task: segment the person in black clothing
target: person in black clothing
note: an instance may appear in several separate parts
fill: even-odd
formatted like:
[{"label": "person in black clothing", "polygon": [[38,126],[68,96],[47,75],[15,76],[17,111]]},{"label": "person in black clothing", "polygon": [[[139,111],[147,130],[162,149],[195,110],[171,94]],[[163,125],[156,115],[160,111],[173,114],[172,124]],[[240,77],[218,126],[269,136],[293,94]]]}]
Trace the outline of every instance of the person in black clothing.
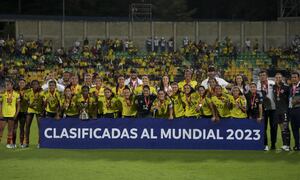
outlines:
[{"label": "person in black clothing", "polygon": [[255,83],[250,83],[250,91],[244,96],[246,96],[247,104],[247,114],[250,119],[255,119],[259,122],[263,121],[262,120],[263,108],[262,106],[263,102],[263,97],[257,91],[257,87]]},{"label": "person in black clothing", "polygon": [[300,76],[298,72],[293,72],[291,75],[291,81],[292,83],[290,95],[290,101],[289,105],[290,109],[290,114],[292,130],[295,142],[294,150],[297,151],[299,151],[300,150],[299,143],[299,137],[300,119],[300,80]]},{"label": "person in black clothing", "polygon": [[143,86],[143,90],[142,95],[137,96],[135,102],[135,103],[137,106],[137,112],[138,110],[137,117],[139,118],[143,118],[152,117],[151,108],[155,99],[156,99],[156,96],[152,94],[150,94],[150,87],[148,85],[144,85],[146,86]]},{"label": "person in black clothing", "polygon": [[257,83],[257,89],[261,94],[263,98],[264,120],[265,126],[264,141],[265,149],[263,150],[267,151],[269,150],[267,133],[268,135],[268,123],[270,128],[271,142],[271,150],[275,150],[276,148],[277,134],[277,124],[276,124],[274,119],[275,115],[275,109],[276,109],[274,100],[273,95],[273,87],[275,83],[272,79],[268,79],[268,75],[267,71],[264,70],[259,73],[259,80]]},{"label": "person in black clothing", "polygon": [[289,145],[290,147],[290,137],[289,122],[287,113],[288,111],[289,95],[289,91],[290,91],[288,86],[284,85],[282,78],[282,74],[280,73],[276,73],[275,78],[275,85],[273,86],[274,100],[276,106],[275,117],[275,123],[280,125],[282,138],[283,143],[282,150],[286,151],[290,151]]}]

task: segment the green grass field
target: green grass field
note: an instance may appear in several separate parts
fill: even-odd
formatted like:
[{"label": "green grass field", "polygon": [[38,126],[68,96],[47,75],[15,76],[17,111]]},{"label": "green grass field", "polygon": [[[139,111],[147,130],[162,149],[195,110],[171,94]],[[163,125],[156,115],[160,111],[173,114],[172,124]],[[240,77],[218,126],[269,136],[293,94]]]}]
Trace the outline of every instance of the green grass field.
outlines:
[{"label": "green grass field", "polygon": [[[6,131],[0,148],[0,180],[20,179],[23,180],[28,179],[32,180],[37,179],[41,180],[60,179],[68,180],[89,179],[170,179],[223,179],[268,179],[272,180],[279,179],[300,179],[300,152],[291,152],[271,151],[267,152],[261,151],[229,151],[175,150],[70,150],[48,149],[38,149],[33,145],[27,149],[22,149],[18,148],[13,150],[5,148],[6,136]],[[32,128],[32,140],[36,143],[36,123]]]}]

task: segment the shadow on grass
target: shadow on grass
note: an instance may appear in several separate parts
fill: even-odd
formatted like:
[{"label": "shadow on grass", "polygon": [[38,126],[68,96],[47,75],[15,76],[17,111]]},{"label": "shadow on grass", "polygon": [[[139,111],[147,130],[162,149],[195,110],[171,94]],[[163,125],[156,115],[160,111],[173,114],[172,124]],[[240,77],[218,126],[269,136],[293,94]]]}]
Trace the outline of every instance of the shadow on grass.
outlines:
[{"label": "shadow on grass", "polygon": [[157,163],[170,161],[191,162],[191,163],[196,162],[214,161],[223,162],[230,161],[253,162],[267,162],[284,161],[294,163],[300,163],[300,152],[289,152],[271,151],[267,152],[261,151],[227,151],[205,150],[146,150],[130,149],[122,150],[118,149],[110,150],[72,150],[50,149],[37,149],[34,147],[27,149],[14,149],[12,150],[1,147],[0,150],[0,161],[3,160],[15,159],[24,160],[28,159],[49,160],[65,159],[69,160],[90,161],[98,160],[117,161],[141,161]]}]

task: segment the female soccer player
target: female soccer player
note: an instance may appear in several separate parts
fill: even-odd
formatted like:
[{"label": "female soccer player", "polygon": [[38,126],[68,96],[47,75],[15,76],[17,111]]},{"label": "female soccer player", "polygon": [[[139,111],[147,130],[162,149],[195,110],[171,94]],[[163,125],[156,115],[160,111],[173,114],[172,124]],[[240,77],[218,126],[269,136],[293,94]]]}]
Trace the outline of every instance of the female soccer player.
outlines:
[{"label": "female soccer player", "polygon": [[173,105],[173,109],[174,117],[177,118],[183,118],[185,116],[185,112],[183,100],[183,95],[181,91],[180,91],[177,83],[175,82],[171,84],[172,90],[172,95],[170,97]]},{"label": "female soccer player", "polygon": [[199,96],[197,92],[196,94],[195,91],[191,86],[192,85],[187,84],[183,86],[184,89],[183,102],[185,106],[185,117],[196,118],[199,116],[199,112],[196,111],[198,104],[199,100]]},{"label": "female soccer player", "polygon": [[54,118],[58,120],[60,117],[60,95],[58,91],[56,89],[56,82],[54,81],[50,81],[48,84],[49,88],[48,89],[43,95],[44,101],[44,105],[46,113],[46,117]]},{"label": "female soccer player", "polygon": [[135,99],[134,95],[131,92],[130,88],[128,86],[124,86],[126,87],[123,90],[123,97],[119,97],[119,99],[122,105],[122,117],[125,118],[131,118],[136,117],[137,113],[137,110],[135,102],[134,104]]},{"label": "female soccer player", "polygon": [[172,86],[171,88],[169,77],[166,75],[164,75],[161,80],[161,83],[159,89],[164,90],[167,94],[168,91],[172,90]]},{"label": "female soccer player", "polygon": [[200,112],[201,117],[207,118],[211,118],[213,122],[216,119],[214,110],[213,105],[211,99],[212,98],[207,97],[207,91],[204,86],[200,86],[197,88],[199,96],[199,100],[198,105],[196,108],[197,111]]},{"label": "female soccer player", "polygon": [[41,139],[39,138],[40,122],[40,118],[43,113],[44,109],[43,105],[43,95],[42,90],[38,81],[37,80],[33,80],[31,83],[31,88],[25,92],[25,96],[24,96],[28,104],[28,107],[26,119],[25,137],[25,141],[24,148],[25,148],[29,147],[30,139],[30,130],[32,121],[35,115],[37,121],[38,129],[38,139]]},{"label": "female soccer player", "polygon": [[154,87],[150,86],[150,80],[148,76],[147,75],[143,75],[145,76],[142,76],[142,80],[143,84],[138,86],[139,87],[135,88],[134,93],[136,95],[141,95],[143,90],[143,87],[147,85],[148,86],[150,87],[150,93],[156,95],[157,93],[156,94],[156,89]]},{"label": "female soccer player", "polygon": [[162,89],[161,88],[158,92],[158,96],[156,100],[153,103],[153,107],[152,105],[151,110],[153,113],[155,118],[164,118],[173,119],[173,107],[172,102],[166,95],[165,91]]},{"label": "female soccer player", "polygon": [[114,92],[116,96],[122,96],[123,90],[125,87],[125,77],[122,75],[120,75],[117,80],[117,85],[113,92]]},{"label": "female soccer player", "polygon": [[246,94],[247,106],[247,114],[250,119],[255,119],[260,122],[262,120],[263,112],[263,105],[262,107],[263,102],[263,98],[260,93],[257,92],[257,85],[254,83],[250,83],[249,87],[250,89],[248,93]]},{"label": "female soccer player", "polygon": [[[215,87],[218,85],[219,85],[216,79],[214,78],[210,79],[208,81],[208,89],[207,96],[211,98],[211,97],[216,95]],[[224,88],[222,86],[222,93],[226,94],[229,92]]]},{"label": "female soccer player", "polygon": [[104,90],[105,88],[103,86],[103,81],[101,77],[99,76],[97,76],[94,81],[95,85],[95,87],[92,87],[90,90],[92,94],[95,94],[93,95],[97,97],[102,96],[103,98],[104,94]]},{"label": "female soccer player", "polygon": [[3,133],[6,123],[8,123],[8,128],[7,143],[6,147],[10,149],[15,147],[12,140],[13,139],[14,123],[15,119],[16,119],[19,112],[20,106],[20,98],[19,93],[13,90],[13,81],[9,80],[6,80],[5,85],[5,90],[3,94],[1,94],[0,105],[0,141],[1,141]]},{"label": "female soccer player", "polygon": [[62,116],[65,117],[75,118],[79,116],[77,104],[77,96],[72,93],[71,86],[67,86],[66,88],[65,86],[64,94],[61,99],[60,102]]},{"label": "female soccer player", "polygon": [[81,91],[81,85],[79,85],[79,79],[77,74],[75,74],[71,76],[70,80],[71,90],[73,95],[76,94],[76,95],[80,93]]},{"label": "female soccer player", "polygon": [[232,102],[233,104],[233,106],[230,112],[231,112],[231,117],[236,118],[247,118],[246,109],[246,99],[242,93],[239,87],[235,86],[232,89],[232,94],[234,101]]},{"label": "female soccer player", "polygon": [[156,96],[152,94],[150,94],[150,87],[146,85],[143,87],[143,91],[142,95],[138,95],[135,101],[136,106],[137,104],[138,116],[140,118],[145,118],[152,117],[151,108],[153,104],[153,102],[156,98]]},{"label": "female soccer player", "polygon": [[99,98],[103,105],[103,117],[106,118],[117,118],[120,110],[120,101],[115,96],[111,89],[107,87],[104,91],[104,97]]},{"label": "female soccer player", "polygon": [[248,93],[249,89],[249,87],[246,83],[244,78],[243,75],[239,75],[241,74],[237,75],[236,75],[234,79],[234,86],[237,86],[240,90],[243,95],[246,95],[244,94]]},{"label": "female soccer player", "polygon": [[27,110],[28,106],[28,105],[24,97],[26,89],[26,82],[24,79],[20,79],[19,81],[17,90],[20,96],[20,111],[17,118],[14,122],[15,122],[14,126],[13,139],[13,144],[16,144],[16,139],[17,135],[18,123],[19,125],[19,129],[20,147],[23,148],[24,146],[25,129],[26,115]]},{"label": "female soccer player", "polygon": [[216,85],[215,88],[215,96],[212,96],[212,102],[214,106],[216,114],[217,121],[221,118],[227,118],[231,116],[230,111],[232,108],[232,102],[234,101],[232,96],[228,94],[223,93],[223,90],[221,86],[220,85]]},{"label": "female soccer player", "polygon": [[78,96],[77,101],[77,105],[79,109],[80,115],[80,119],[84,120],[91,119],[95,119],[97,116],[97,106],[98,104],[96,99],[95,96],[90,94],[90,89],[88,86],[84,85],[83,87],[82,85],[81,94]]}]

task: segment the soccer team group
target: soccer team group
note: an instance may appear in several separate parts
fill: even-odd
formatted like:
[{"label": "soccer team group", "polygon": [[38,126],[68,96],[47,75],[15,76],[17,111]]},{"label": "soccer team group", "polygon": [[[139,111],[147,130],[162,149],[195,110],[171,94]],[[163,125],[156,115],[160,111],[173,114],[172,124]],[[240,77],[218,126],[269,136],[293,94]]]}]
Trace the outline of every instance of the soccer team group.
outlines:
[{"label": "soccer team group", "polygon": [[[276,149],[277,127],[280,127],[283,143],[282,150],[290,152],[290,121],[295,142],[292,150],[299,151],[299,138],[300,116],[300,78],[298,72],[291,72],[288,82],[280,72],[275,75],[275,81],[269,79],[267,71],[260,71],[258,82],[246,83],[242,75],[236,75],[232,84],[217,76],[215,67],[209,67],[206,79],[200,83],[193,80],[193,70],[187,69],[184,73],[184,80],[179,82],[170,82],[168,75],[161,76],[161,84],[157,87],[151,86],[149,76],[143,74],[139,80],[137,72],[132,70],[128,76],[123,75],[117,76],[116,86],[107,85],[100,75],[85,74],[83,82],[79,82],[78,75],[71,72],[64,72],[63,77],[58,79],[50,74],[43,83],[36,80],[27,83],[24,78],[16,82],[9,79],[5,80],[5,87],[1,94],[0,101],[0,141],[7,123],[8,125],[7,148],[16,148],[17,133],[19,136],[20,148],[29,148],[30,138],[30,130],[33,119],[37,120],[38,129],[40,125],[41,117],[49,117],[56,121],[68,117],[79,118],[83,120],[97,120],[101,122],[101,118],[162,118],[171,120],[178,118],[210,118],[214,122],[222,121],[222,118],[253,119],[265,124],[265,150]],[[269,123],[272,146],[268,146],[267,129]]]}]

